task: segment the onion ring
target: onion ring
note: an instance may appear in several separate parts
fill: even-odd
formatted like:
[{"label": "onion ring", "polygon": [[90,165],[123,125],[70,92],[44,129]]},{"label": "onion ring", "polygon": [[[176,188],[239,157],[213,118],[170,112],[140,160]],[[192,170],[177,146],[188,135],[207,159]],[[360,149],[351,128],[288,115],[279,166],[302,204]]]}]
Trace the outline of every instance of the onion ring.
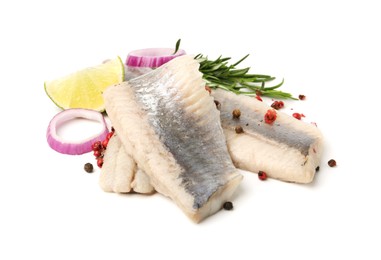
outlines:
[{"label": "onion ring", "polygon": [[[86,109],[75,108],[71,109],[68,109],[58,113],[58,114],[53,117],[49,124],[46,135],[47,141],[50,147],[56,151],[60,153],[74,155],[78,155],[86,153],[92,151],[92,144],[97,141],[101,141],[104,140],[109,132],[104,116],[100,113],[94,110]],[[102,131],[95,135],[85,139],[79,142],[69,142],[62,139],[57,133],[57,129],[64,123],[75,118],[83,118],[102,123]]]},{"label": "onion ring", "polygon": [[147,49],[142,49],[133,51],[128,54],[126,61],[126,65],[132,67],[143,67],[156,68],[179,56],[186,54],[185,50],[179,49],[174,55],[174,49],[170,48],[151,48]]}]

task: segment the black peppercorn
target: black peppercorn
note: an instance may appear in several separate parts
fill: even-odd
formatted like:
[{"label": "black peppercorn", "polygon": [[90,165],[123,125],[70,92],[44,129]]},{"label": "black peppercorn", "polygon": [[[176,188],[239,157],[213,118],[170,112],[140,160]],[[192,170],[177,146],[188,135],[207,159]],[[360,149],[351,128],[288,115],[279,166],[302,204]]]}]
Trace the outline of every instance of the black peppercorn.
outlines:
[{"label": "black peppercorn", "polygon": [[236,126],[235,128],[235,132],[238,134],[243,133],[244,132],[242,127],[240,126]]},{"label": "black peppercorn", "polygon": [[238,119],[241,115],[241,111],[238,109],[234,109],[232,113],[233,117],[233,118]]},{"label": "black peppercorn", "polygon": [[226,210],[232,210],[233,208],[233,203],[229,201],[228,201],[223,204],[223,208]]},{"label": "black peppercorn", "polygon": [[84,166],[84,170],[88,173],[92,173],[93,171],[93,165],[90,163],[86,163]]}]

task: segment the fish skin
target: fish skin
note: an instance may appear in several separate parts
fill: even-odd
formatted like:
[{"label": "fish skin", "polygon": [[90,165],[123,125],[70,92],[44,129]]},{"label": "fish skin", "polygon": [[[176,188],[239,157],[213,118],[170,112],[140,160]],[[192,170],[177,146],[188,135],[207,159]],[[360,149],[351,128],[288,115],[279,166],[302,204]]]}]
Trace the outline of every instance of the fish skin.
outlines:
[{"label": "fish skin", "polygon": [[[268,177],[288,182],[305,183],[309,183],[313,181],[317,166],[319,166],[323,149],[323,136],[317,127],[313,125],[296,119],[278,110],[276,121],[272,124],[266,124],[263,119],[268,109],[273,109],[265,103],[248,96],[239,95],[223,90],[217,89],[212,91],[212,96],[221,103],[221,123],[223,127],[229,150],[232,159],[237,168],[253,172],[265,171]],[[237,119],[232,119],[232,111],[235,109],[240,109],[242,115]],[[237,125],[243,126],[244,133],[238,134],[234,131]]]},{"label": "fish skin", "polygon": [[[253,98],[242,96],[238,96],[232,93],[222,90],[212,90],[212,96],[221,103],[220,112],[221,121],[230,154],[236,167],[245,170],[253,172],[265,171],[269,178],[277,179],[283,181],[301,183],[309,183],[313,181],[316,169],[319,165],[321,161],[321,156],[323,149],[323,137],[319,129],[315,126],[296,119],[277,110],[277,120],[271,125],[264,123],[263,116],[271,107],[264,103]],[[242,114],[239,119],[233,119],[231,114],[233,110],[239,108]],[[235,131],[235,125],[240,125],[244,128],[244,133],[238,135]],[[141,181],[145,180],[149,183],[149,177]]]},{"label": "fish skin", "polygon": [[[230,154],[234,163],[237,168],[253,172],[265,171],[269,178],[277,179],[283,181],[301,183],[309,183],[313,181],[316,169],[321,162],[321,157],[323,150],[323,137],[319,129],[315,126],[296,119],[280,111],[277,111],[277,120],[271,125],[264,123],[263,116],[271,107],[264,103],[253,98],[244,96],[238,96],[225,90],[212,90],[212,96],[221,103],[220,111],[221,121]],[[240,119],[232,119],[231,111],[237,108],[241,110],[241,115]],[[241,134],[235,133],[235,125],[241,125],[245,131]]]},{"label": "fish skin", "polygon": [[124,147],[129,146],[134,150],[132,156],[139,166],[149,177],[154,188],[159,192],[169,197],[194,221],[198,222],[220,210],[224,202],[230,199],[243,177],[234,166],[229,155],[219,118],[219,113],[215,108],[213,100],[205,90],[202,75],[198,70],[199,63],[189,56],[181,56],[171,61],[152,72],[126,82],[107,88],[103,94],[107,113],[122,142]]}]

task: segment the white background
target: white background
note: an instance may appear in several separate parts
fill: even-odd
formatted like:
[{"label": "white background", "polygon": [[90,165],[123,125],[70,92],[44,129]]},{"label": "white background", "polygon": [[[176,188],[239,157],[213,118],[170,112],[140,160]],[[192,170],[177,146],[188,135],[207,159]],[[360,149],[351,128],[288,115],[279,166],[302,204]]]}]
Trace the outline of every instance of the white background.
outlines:
[{"label": "white background", "polygon": [[[172,1],[95,1],[1,1],[0,6],[0,24],[1,106],[2,110],[0,163],[0,259],[285,259],[380,259],[380,194],[380,119],[379,106],[381,43],[379,36],[381,20],[376,1]],[[59,111],[46,95],[43,88],[43,82],[119,55],[124,60],[130,50],[151,47],[172,47],[178,38],[182,38],[182,47],[189,53],[204,53],[215,59],[220,53],[237,60],[248,53],[252,54],[243,65],[252,66],[252,72],[270,74],[286,80],[282,90],[307,96],[307,101],[287,102],[284,112],[291,113],[291,107],[305,114],[304,122],[316,121],[325,137],[325,149],[319,173],[312,185],[297,185],[271,180],[260,182],[255,174],[245,173],[243,183],[234,198],[234,211],[222,211],[199,224],[194,224],[169,200],[157,194],[152,196],[110,194],[102,191],[98,185],[99,170],[89,175],[82,170],[83,164],[89,161],[94,162],[92,155],[72,156],[59,154],[48,147],[45,134],[50,119]],[[327,167],[327,160],[335,158],[339,166],[333,168]]]}]

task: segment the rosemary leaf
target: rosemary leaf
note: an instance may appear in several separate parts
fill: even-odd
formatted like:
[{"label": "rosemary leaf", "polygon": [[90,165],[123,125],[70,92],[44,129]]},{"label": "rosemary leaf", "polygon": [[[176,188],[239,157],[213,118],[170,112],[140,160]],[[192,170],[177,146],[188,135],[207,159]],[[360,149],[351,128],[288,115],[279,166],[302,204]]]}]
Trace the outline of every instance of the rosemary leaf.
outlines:
[{"label": "rosemary leaf", "polygon": [[175,50],[173,54],[172,55],[176,54],[179,49],[181,41],[181,39],[177,39],[179,40],[176,42]]},{"label": "rosemary leaf", "polygon": [[267,87],[264,89],[269,90],[273,90],[280,87],[284,82],[284,79],[282,79],[282,82],[277,85],[271,87]]},{"label": "rosemary leaf", "polygon": [[246,56],[245,56],[241,59],[232,65],[234,68],[236,66],[246,59],[249,55],[248,53]]},{"label": "rosemary leaf", "polygon": [[229,72],[229,76],[232,77],[241,77],[245,75],[246,75],[250,68],[245,68],[243,69],[233,69],[235,70],[231,69]]}]

